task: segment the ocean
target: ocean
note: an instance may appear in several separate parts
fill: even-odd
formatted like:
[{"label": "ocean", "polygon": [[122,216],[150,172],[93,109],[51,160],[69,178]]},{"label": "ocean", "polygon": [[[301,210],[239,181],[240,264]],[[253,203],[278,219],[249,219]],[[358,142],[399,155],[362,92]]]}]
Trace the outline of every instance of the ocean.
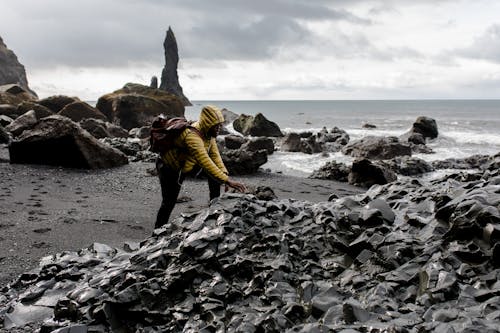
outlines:
[{"label": "ocean", "polygon": [[[500,152],[500,100],[345,100],[334,100],[330,101],[319,100],[315,101],[193,101],[193,106],[186,108],[186,118],[196,120],[203,105],[213,105],[227,109],[238,114],[254,115],[260,112],[268,119],[278,124],[283,132],[318,131],[324,127],[330,129],[336,126],[347,131],[352,141],[368,135],[399,136],[408,131],[418,116],[425,116],[433,118],[437,121],[439,133],[438,138],[428,143],[435,153],[413,155],[428,161],[450,158],[463,158],[476,154],[486,154],[491,155]],[[340,153],[333,153],[326,157],[316,154],[310,155],[299,153],[291,153],[275,152],[263,167],[273,171],[296,176],[306,176],[331,159],[349,164],[353,159]],[[364,123],[376,125],[375,129],[361,128]]]}]

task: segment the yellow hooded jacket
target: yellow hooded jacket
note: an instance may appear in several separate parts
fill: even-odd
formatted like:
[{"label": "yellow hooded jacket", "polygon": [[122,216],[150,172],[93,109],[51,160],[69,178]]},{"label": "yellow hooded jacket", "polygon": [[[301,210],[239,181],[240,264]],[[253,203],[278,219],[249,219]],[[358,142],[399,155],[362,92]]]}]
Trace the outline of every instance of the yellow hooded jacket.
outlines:
[{"label": "yellow hooded jacket", "polygon": [[188,173],[197,165],[203,169],[208,175],[219,182],[224,183],[228,180],[228,172],[223,162],[219,152],[215,138],[208,135],[208,132],[213,126],[224,122],[222,112],[217,108],[212,106],[204,106],[201,112],[199,120],[191,125],[200,131],[204,138],[202,138],[192,130],[187,128],[177,137],[174,143],[175,148],[169,150],[162,155],[162,160],[170,169],[178,171],[182,170],[182,173]]}]

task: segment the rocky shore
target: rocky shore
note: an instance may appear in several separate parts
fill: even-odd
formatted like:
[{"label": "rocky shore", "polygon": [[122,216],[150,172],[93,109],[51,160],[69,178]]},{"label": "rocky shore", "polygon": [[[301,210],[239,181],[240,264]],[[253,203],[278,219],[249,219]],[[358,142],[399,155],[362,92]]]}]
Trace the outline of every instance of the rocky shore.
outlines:
[{"label": "rocky shore", "polygon": [[[351,189],[324,188],[328,181],[313,186],[312,181],[272,175],[267,178],[247,178],[248,182],[265,182],[279,191],[278,197],[231,194],[225,195],[207,207],[203,205],[186,210],[167,225],[139,243],[128,242],[125,246],[107,245],[96,243],[79,251],[66,251],[56,254],[40,246],[48,255],[35,270],[23,274],[1,291],[0,312],[5,332],[30,332],[40,327],[40,332],[224,332],[496,332],[500,330],[499,285],[500,263],[500,162],[497,158],[488,168],[477,172],[455,173],[429,182],[409,177],[384,185],[375,185],[366,192],[345,196]],[[72,173],[60,184],[58,170],[38,170],[33,178],[31,168],[13,170],[12,166],[2,165],[4,175],[26,175],[33,187],[25,194],[43,191],[56,193],[53,186],[70,187],[69,192],[81,198],[74,205],[89,205],[93,211],[108,208],[98,221],[71,217],[71,212],[62,213],[63,220],[50,227],[50,221],[39,221],[39,231],[24,230],[39,237],[53,233],[73,239],[62,230],[62,226],[83,226],[77,232],[93,233],[96,240],[106,240],[105,232],[122,232],[121,238],[140,239],[150,234],[151,201],[134,202],[133,191],[150,191],[154,180],[126,181],[145,171],[140,164],[133,164],[109,173],[78,175],[78,182],[72,183]],[[42,197],[30,195],[26,206],[19,204],[22,214],[51,207]],[[91,182],[95,196],[81,195]],[[340,197],[324,201],[330,190]],[[199,191],[198,183],[194,181],[185,187]],[[297,184],[307,185],[310,190],[297,191]],[[145,220],[137,219],[139,210]],[[66,201],[63,209],[71,209]],[[76,215],[86,211],[75,209]],[[285,199],[296,196],[299,200]]]}]

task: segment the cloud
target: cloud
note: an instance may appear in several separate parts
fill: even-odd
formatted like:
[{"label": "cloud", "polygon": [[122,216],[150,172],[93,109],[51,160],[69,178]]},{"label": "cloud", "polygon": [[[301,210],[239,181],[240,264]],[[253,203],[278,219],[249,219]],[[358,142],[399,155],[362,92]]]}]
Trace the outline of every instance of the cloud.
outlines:
[{"label": "cloud", "polygon": [[453,53],[460,56],[468,58],[475,59],[487,60],[496,63],[500,63],[500,24],[496,24],[491,26],[481,35],[475,38],[475,39],[471,45],[465,48],[461,49],[456,49]]}]

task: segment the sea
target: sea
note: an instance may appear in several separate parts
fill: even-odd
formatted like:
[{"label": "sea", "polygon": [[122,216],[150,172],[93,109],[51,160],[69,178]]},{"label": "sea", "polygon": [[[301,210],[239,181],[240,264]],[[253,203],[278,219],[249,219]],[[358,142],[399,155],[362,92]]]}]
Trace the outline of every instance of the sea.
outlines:
[{"label": "sea", "polygon": [[[399,136],[410,130],[414,121],[420,116],[427,116],[436,120],[439,133],[438,138],[426,143],[433,150],[434,154],[414,154],[413,156],[429,161],[451,158],[463,158],[478,154],[493,155],[500,152],[500,100],[289,100],[285,101],[192,101],[193,105],[186,108],[185,117],[196,121],[203,105],[214,105],[220,108],[225,108],[235,113],[251,115],[261,113],[268,119],[276,123],[284,133],[309,131],[316,132],[325,127],[329,130],[335,127],[341,128],[349,134],[351,141],[370,135],[381,136]],[[312,172],[331,160],[348,164],[352,163],[353,158],[338,152],[330,155],[275,152],[262,167],[269,170],[295,176],[306,177]],[[362,128],[367,123],[377,126],[372,129]],[[229,131],[235,131],[230,126]]]}]

